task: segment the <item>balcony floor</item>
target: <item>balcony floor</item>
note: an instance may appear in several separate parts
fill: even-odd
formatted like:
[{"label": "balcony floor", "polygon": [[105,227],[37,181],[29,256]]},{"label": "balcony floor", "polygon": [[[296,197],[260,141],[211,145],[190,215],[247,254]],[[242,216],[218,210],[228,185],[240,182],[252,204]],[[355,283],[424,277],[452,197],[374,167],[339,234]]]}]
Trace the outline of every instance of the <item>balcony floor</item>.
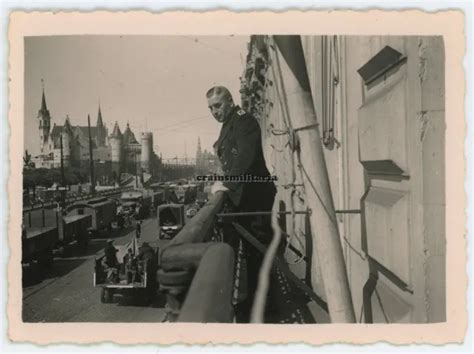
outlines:
[{"label": "balcony floor", "polygon": [[304,324],[307,323],[316,323],[315,317],[312,311],[312,307],[313,301],[278,269],[274,269],[272,272],[272,276],[271,283],[267,300],[267,309],[265,315],[265,323],[279,324],[298,323]]}]

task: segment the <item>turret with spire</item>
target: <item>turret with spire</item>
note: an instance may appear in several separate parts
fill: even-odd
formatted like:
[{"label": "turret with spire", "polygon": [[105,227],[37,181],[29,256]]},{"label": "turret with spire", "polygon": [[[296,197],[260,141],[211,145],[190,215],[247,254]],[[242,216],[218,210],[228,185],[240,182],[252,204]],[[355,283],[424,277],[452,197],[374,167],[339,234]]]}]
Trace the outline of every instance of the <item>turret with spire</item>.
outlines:
[{"label": "turret with spire", "polygon": [[96,145],[99,146],[105,146],[106,139],[107,133],[106,128],[103,122],[100,104],[99,104],[97,121],[96,126]]},{"label": "turret with spire", "polygon": [[47,152],[47,146],[49,142],[49,139],[51,119],[49,111],[47,107],[45,95],[44,85],[44,81],[41,79],[42,87],[42,96],[41,107],[38,113],[39,126],[40,140],[40,147],[41,153]]},{"label": "turret with spire", "polygon": [[131,129],[128,120],[127,122],[126,129],[124,130],[123,135],[123,142],[124,146],[126,145],[135,144],[139,144],[134,134]]}]

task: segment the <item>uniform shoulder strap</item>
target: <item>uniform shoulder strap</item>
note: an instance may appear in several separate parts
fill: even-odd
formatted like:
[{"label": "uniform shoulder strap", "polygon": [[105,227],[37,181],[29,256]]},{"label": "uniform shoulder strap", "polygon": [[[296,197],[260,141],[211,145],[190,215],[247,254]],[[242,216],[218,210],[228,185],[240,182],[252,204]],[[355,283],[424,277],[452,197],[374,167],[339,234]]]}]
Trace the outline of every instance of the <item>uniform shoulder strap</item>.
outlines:
[{"label": "uniform shoulder strap", "polygon": [[240,109],[237,111],[237,115],[241,117],[246,115],[246,113],[243,109]]}]

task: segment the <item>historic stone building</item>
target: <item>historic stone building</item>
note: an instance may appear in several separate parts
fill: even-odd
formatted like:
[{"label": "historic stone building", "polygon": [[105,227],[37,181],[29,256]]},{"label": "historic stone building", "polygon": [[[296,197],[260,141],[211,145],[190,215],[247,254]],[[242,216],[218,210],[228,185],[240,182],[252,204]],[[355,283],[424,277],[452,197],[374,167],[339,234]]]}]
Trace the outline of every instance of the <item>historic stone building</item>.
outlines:
[{"label": "historic stone building", "polygon": [[[103,121],[101,109],[99,105],[96,124],[90,127],[94,164],[111,165],[109,169],[113,174],[113,178],[118,178],[121,173],[127,173],[134,174],[138,171],[152,174],[153,164],[157,159],[153,151],[153,134],[149,132],[142,132],[138,141],[128,123],[123,133],[116,121],[111,136],[108,135],[108,130]],[[35,167],[56,168],[61,166],[61,144],[63,162],[64,166],[86,166],[90,161],[89,126],[72,126],[69,116],[66,117],[63,125],[51,124],[51,116],[47,106],[44,90],[43,89],[41,105],[38,115],[40,142],[40,155],[34,159]]]},{"label": "historic stone building", "polygon": [[216,173],[219,171],[220,165],[219,161],[216,155],[211,152],[207,151],[206,149],[202,150],[200,138],[198,136],[198,140],[196,154],[196,174],[201,174]]}]

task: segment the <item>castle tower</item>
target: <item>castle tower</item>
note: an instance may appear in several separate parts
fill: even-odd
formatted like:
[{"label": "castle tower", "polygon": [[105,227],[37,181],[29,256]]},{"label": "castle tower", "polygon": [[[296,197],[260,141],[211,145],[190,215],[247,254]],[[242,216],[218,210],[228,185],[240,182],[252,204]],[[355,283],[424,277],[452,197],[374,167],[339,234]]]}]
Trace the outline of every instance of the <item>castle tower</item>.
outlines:
[{"label": "castle tower", "polygon": [[118,173],[120,172],[120,165],[123,159],[122,154],[122,134],[119,127],[118,123],[116,120],[113,131],[109,139],[111,150],[111,158],[113,170]]},{"label": "castle tower", "polygon": [[49,111],[47,108],[44,89],[43,85],[41,107],[38,113],[39,126],[40,142],[40,150],[42,154],[48,152],[48,146],[50,130],[51,119]]},{"label": "castle tower", "polygon": [[101,108],[99,103],[97,122],[96,125],[96,141],[97,147],[101,146],[105,146],[106,136],[106,129],[102,119]]},{"label": "castle tower", "polygon": [[61,134],[62,138],[63,152],[63,160],[64,166],[68,166],[72,163],[71,162],[73,155],[73,145],[74,141],[73,140],[74,138],[70,121],[69,116],[67,116]]},{"label": "castle tower", "polygon": [[141,157],[140,159],[142,170],[150,173],[150,166],[151,160],[153,153],[153,134],[150,132],[144,132],[142,133],[141,134]]}]

